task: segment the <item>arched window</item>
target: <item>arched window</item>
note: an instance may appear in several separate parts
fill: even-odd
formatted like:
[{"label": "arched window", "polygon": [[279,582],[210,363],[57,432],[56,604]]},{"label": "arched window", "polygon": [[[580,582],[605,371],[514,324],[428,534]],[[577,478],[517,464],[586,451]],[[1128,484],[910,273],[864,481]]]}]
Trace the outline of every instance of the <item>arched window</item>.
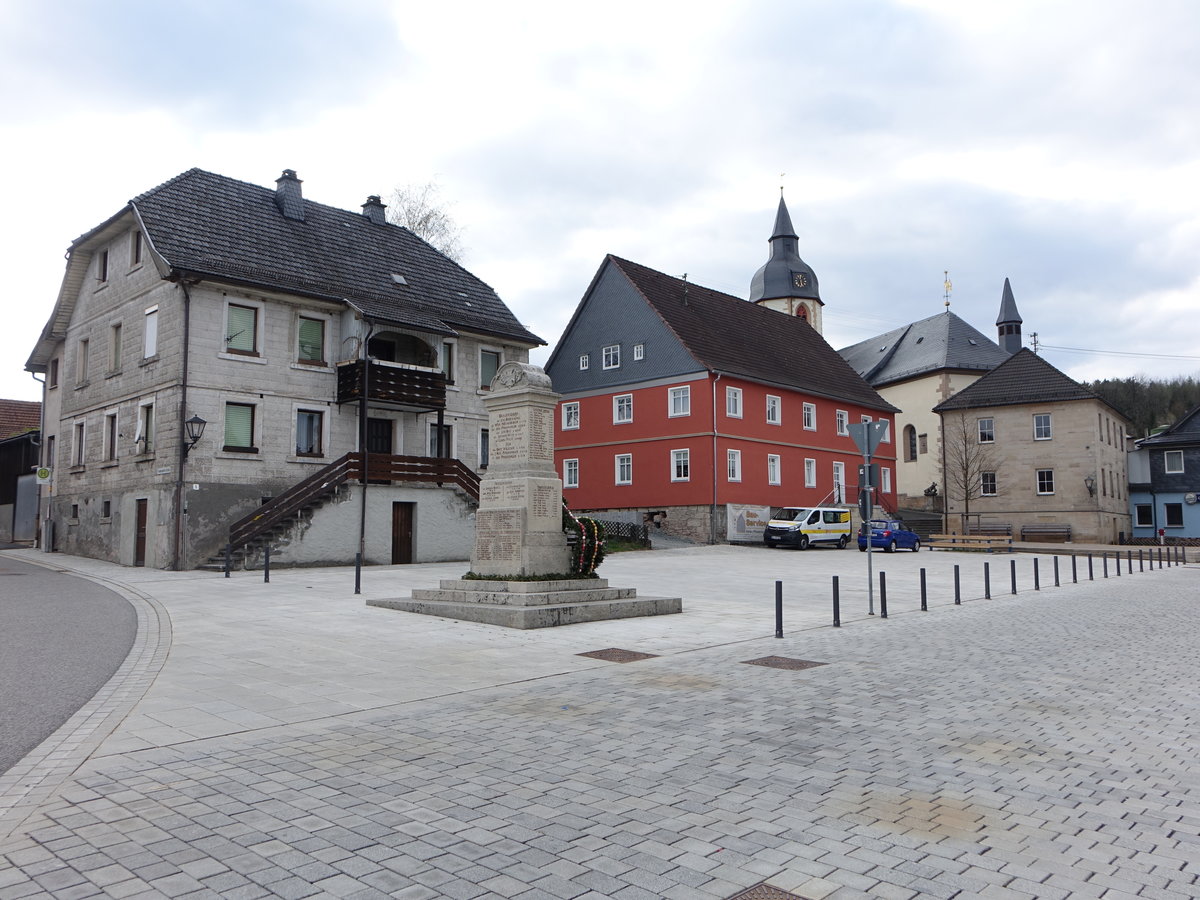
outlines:
[{"label": "arched window", "polygon": [[808,321],[808,307],[804,304],[800,304],[796,310],[796,316],[804,321]]},{"label": "arched window", "polygon": [[917,437],[914,425],[907,425],[904,429],[905,445],[906,449],[904,458],[908,461],[915,461],[917,458]]}]

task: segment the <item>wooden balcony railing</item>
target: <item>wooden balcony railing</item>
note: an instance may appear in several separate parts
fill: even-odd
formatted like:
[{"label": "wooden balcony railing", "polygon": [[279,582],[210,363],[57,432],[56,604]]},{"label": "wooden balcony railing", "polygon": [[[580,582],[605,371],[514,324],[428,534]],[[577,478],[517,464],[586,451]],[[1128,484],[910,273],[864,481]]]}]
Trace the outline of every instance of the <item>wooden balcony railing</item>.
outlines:
[{"label": "wooden balcony railing", "polygon": [[[437,370],[371,361],[367,379],[368,400],[372,403],[382,403],[398,408],[422,411],[444,409],[446,405],[446,378],[444,373]],[[338,385],[337,402],[342,404],[362,399],[364,360],[354,360],[337,364]]]}]

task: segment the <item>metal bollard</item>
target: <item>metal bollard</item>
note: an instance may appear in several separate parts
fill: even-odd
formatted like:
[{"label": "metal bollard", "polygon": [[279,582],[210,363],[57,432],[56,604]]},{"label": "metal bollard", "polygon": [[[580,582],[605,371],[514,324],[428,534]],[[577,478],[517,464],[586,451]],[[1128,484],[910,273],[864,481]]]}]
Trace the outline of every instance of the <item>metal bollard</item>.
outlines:
[{"label": "metal bollard", "polygon": [[1035,591],[1040,591],[1039,560],[1036,556],[1033,560],[1033,582]]},{"label": "metal bollard", "polygon": [[1010,563],[1011,593],[1015,595],[1017,591],[1016,563],[1014,558]]},{"label": "metal bollard", "polygon": [[921,611],[927,611],[927,595],[926,572],[926,568],[922,568],[919,570],[920,576],[920,585]]},{"label": "metal bollard", "polygon": [[1071,559],[1072,579],[1072,583],[1078,583],[1077,570],[1077,560],[1076,556],[1072,553]]},{"label": "metal bollard", "polygon": [[783,582],[778,579],[775,583],[775,638],[783,638]]},{"label": "metal bollard", "polygon": [[839,628],[841,624],[840,619],[839,586],[839,577],[835,575],[832,579],[833,620],[833,626]]},{"label": "metal bollard", "polygon": [[1126,563],[1127,561],[1127,570],[1129,574],[1132,574],[1132,551],[1127,549]]},{"label": "metal bollard", "polygon": [[1162,550],[1161,546],[1157,549],[1158,563],[1158,568],[1161,570],[1163,567],[1163,557]]},{"label": "metal bollard", "polygon": [[1139,548],[1139,553],[1138,557],[1139,561],[1139,573],[1144,572],[1144,557],[1143,550]]},{"label": "metal bollard", "polygon": [[990,574],[990,563],[984,561],[983,577],[984,575],[984,599],[991,599]]},{"label": "metal bollard", "polygon": [[1109,577],[1108,572],[1108,568],[1107,551],[1102,554],[1102,568],[1103,578],[1107,579]]},{"label": "metal bollard", "polygon": [[227,543],[225,547],[224,556],[224,578],[230,578],[231,576],[232,556],[231,545]]},{"label": "metal bollard", "polygon": [[960,574],[960,568],[958,564],[954,564],[954,601],[955,605],[961,605]]},{"label": "metal bollard", "polygon": [[265,545],[264,560],[264,583],[269,583],[270,579],[270,562],[271,548],[269,544]]},{"label": "metal bollard", "polygon": [[1093,564],[1093,560],[1092,555],[1089,551],[1088,556],[1088,577],[1089,581],[1094,581]]},{"label": "metal bollard", "polygon": [[879,578],[880,600],[880,608],[881,618],[885,619],[888,617],[886,595],[886,579],[884,571],[879,571]]},{"label": "metal bollard", "polygon": [[1053,561],[1054,587],[1060,587],[1059,562],[1059,558],[1054,555]]},{"label": "metal bollard", "polygon": [[357,595],[361,593],[361,572],[362,556],[361,551],[355,553],[355,586],[354,593]]},{"label": "metal bollard", "polygon": [[1119,577],[1122,575],[1121,566],[1121,560],[1119,550],[1114,555],[1116,570],[1116,576]]}]

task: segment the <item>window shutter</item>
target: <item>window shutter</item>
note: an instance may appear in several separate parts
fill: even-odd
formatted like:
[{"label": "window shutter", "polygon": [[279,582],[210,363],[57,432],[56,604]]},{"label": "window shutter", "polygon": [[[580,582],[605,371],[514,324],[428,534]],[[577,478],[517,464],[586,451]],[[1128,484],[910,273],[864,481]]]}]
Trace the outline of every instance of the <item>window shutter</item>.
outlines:
[{"label": "window shutter", "polygon": [[257,312],[256,308],[238,306],[232,304],[228,305],[226,347],[230,350],[246,352],[254,352],[256,348],[256,322]]},{"label": "window shutter", "polygon": [[253,446],[253,406],[238,404],[227,404],[225,408],[225,445],[229,447],[248,448]]},{"label": "window shutter", "polygon": [[308,362],[324,362],[323,352],[324,322],[320,320],[301,318],[299,324],[299,359]]}]

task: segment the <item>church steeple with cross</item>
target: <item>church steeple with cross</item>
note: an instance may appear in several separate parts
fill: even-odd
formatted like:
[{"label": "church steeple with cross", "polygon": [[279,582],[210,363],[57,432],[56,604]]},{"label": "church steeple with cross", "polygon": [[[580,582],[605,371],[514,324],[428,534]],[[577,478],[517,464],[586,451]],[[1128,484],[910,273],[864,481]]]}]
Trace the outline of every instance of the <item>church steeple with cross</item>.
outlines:
[{"label": "church steeple with cross", "polygon": [[818,281],[813,269],[801,259],[798,253],[798,237],[795,233],[781,189],[781,194],[773,231],[769,239],[770,255],[768,260],[754,275],[751,282],[749,300],[759,305],[805,319],[821,334],[823,301],[819,297]]}]

